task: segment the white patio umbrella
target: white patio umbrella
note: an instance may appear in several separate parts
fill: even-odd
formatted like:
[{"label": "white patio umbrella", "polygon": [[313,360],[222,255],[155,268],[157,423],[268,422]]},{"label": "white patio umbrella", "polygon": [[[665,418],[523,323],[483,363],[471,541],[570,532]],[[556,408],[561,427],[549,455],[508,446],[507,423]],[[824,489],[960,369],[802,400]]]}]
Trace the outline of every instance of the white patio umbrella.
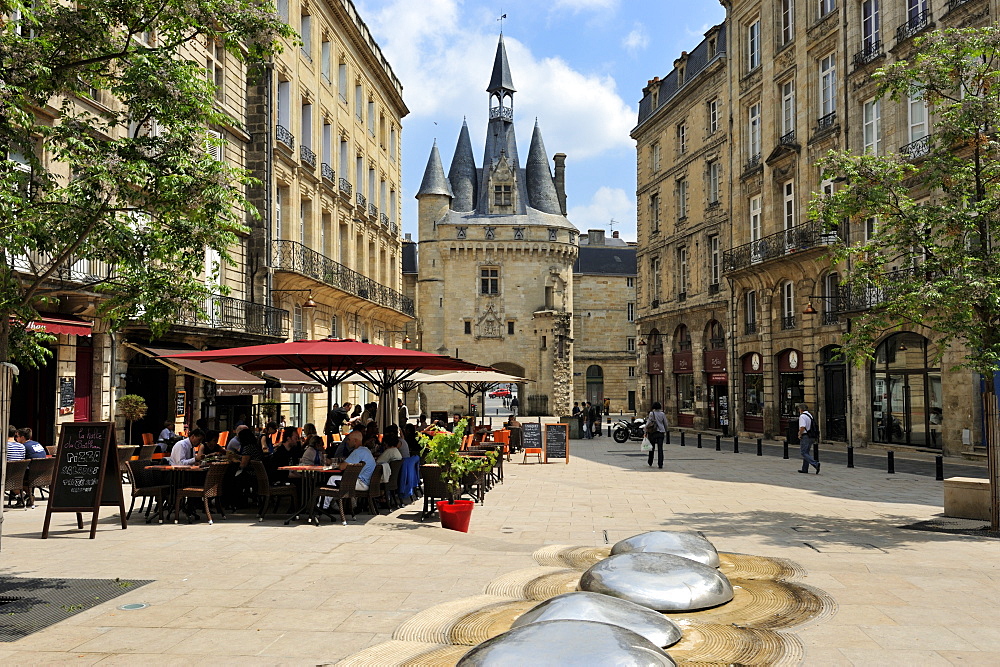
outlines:
[{"label": "white patio umbrella", "polygon": [[436,375],[421,373],[422,379],[413,379],[418,383],[441,383],[466,396],[468,400],[468,409],[471,413],[471,402],[472,396],[492,390],[501,384],[530,382],[533,380],[496,371],[455,371]]}]

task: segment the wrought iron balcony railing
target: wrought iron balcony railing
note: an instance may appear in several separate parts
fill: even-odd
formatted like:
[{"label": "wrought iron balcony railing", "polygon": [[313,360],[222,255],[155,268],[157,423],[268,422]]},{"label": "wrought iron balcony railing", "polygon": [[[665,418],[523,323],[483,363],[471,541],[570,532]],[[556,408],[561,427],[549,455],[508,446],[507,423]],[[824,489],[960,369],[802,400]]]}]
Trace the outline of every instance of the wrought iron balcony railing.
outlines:
[{"label": "wrought iron balcony railing", "polygon": [[[113,266],[105,261],[94,259],[75,259],[71,258],[59,266],[51,275],[49,280],[88,284],[96,284],[113,279],[115,274]],[[47,271],[53,259],[51,253],[34,251],[29,254],[9,257],[14,271],[32,275],[39,275]]]},{"label": "wrought iron balcony railing", "polygon": [[357,206],[363,210],[367,210],[367,200],[365,196],[360,192],[356,192],[356,202]]},{"label": "wrought iron balcony railing", "polygon": [[389,220],[388,216],[384,213],[383,212],[380,216],[380,222],[382,226],[388,228],[389,226]]},{"label": "wrought iron balcony railing", "polygon": [[840,238],[838,232],[824,229],[820,221],[811,221],[787,230],[766,236],[758,240],[724,251],[723,258],[724,271],[729,272],[740,270],[750,266],[808,250],[833,244]]},{"label": "wrought iron balcony railing", "polygon": [[915,278],[928,279],[932,277],[924,270],[919,267],[914,267],[885,273],[878,285],[872,284],[864,285],[853,282],[844,283],[838,286],[836,295],[828,305],[829,312],[835,315],[854,313],[875,308],[892,299],[906,289],[905,285]]},{"label": "wrought iron balcony railing", "polygon": [[326,163],[321,163],[321,174],[322,178],[331,182],[335,182],[336,178],[335,171],[330,165]]},{"label": "wrought iron balcony railing", "polygon": [[378,219],[379,212],[378,207],[373,203],[368,203],[368,215],[374,219]]},{"label": "wrought iron balcony railing", "polygon": [[872,40],[853,56],[853,64],[855,68],[861,67],[877,59],[883,55],[882,44],[880,40]]},{"label": "wrought iron balcony railing", "polygon": [[745,323],[744,331],[745,335],[751,335],[757,333],[757,325],[756,321],[749,321]]},{"label": "wrought iron balcony railing", "polygon": [[792,146],[796,145],[796,130],[791,130],[791,131],[781,136],[779,140],[779,144],[785,146]]},{"label": "wrought iron balcony railing", "polygon": [[817,119],[817,123],[816,132],[824,132],[829,130],[835,126],[837,121],[837,115],[835,110]]},{"label": "wrought iron balcony railing", "polygon": [[349,180],[345,178],[341,177],[339,180],[339,191],[347,197],[350,197],[353,191],[353,187]]},{"label": "wrought iron balcony railing", "polygon": [[915,12],[902,24],[897,28],[896,35],[897,42],[901,42],[917,34],[928,27],[931,22],[931,14],[929,9],[925,9],[919,12]]},{"label": "wrought iron balcony railing", "polygon": [[911,160],[915,160],[924,157],[929,154],[931,145],[931,139],[930,135],[926,135],[899,148],[899,152]]},{"label": "wrought iron balcony railing", "polygon": [[720,290],[720,283],[710,283],[708,287],[708,294],[713,295],[718,294]]},{"label": "wrought iron balcony railing", "polygon": [[836,310],[837,307],[835,299],[834,302],[828,305],[829,310],[822,313],[822,325],[834,325],[839,323],[839,316]]},{"label": "wrought iron balcony railing", "polygon": [[228,296],[214,295],[206,299],[204,313],[199,313],[192,309],[181,309],[177,312],[175,324],[180,325],[254,334],[279,338],[287,338],[289,311]]},{"label": "wrought iron balcony railing", "polygon": [[796,319],[795,315],[785,315],[781,317],[781,328],[784,330],[794,329],[796,326]]},{"label": "wrought iron balcony railing", "polygon": [[315,168],[316,164],[316,156],[315,152],[305,145],[300,145],[300,157],[301,161],[307,164],[311,167]]},{"label": "wrought iron balcony railing", "polygon": [[390,227],[390,232],[393,236],[397,235],[399,230],[398,225],[394,222],[390,222],[389,229]]},{"label": "wrought iron balcony railing", "polygon": [[294,149],[295,145],[295,139],[291,132],[286,128],[281,125],[276,125],[276,139],[285,145],[289,148]]},{"label": "wrought iron balcony railing", "polygon": [[746,163],[744,170],[744,172],[749,172],[760,166],[761,162],[761,154],[757,153],[749,158]]},{"label": "wrought iron balcony railing", "polygon": [[971,0],[948,0],[947,9],[949,12],[954,10],[960,7]]},{"label": "wrought iron balcony railing", "polygon": [[678,301],[682,302],[686,301],[687,297],[687,294],[685,290],[684,292],[679,292],[677,296],[678,300]]},{"label": "wrought iron balcony railing", "polygon": [[309,277],[345,292],[410,316],[414,315],[414,303],[411,299],[398,292],[356,272],[296,241],[280,240],[273,244],[273,265],[276,270],[293,272]]},{"label": "wrought iron balcony railing", "polygon": [[308,331],[301,329],[294,329],[292,335],[292,340],[294,341],[309,340],[310,338]]}]

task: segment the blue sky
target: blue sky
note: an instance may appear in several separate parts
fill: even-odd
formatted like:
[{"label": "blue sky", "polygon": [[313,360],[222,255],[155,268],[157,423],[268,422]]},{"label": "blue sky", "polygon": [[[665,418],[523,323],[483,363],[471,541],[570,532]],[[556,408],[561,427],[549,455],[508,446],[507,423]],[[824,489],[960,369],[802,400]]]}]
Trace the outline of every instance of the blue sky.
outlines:
[{"label": "blue sky", "polygon": [[517,136],[522,157],[526,156],[534,121],[537,116],[549,155],[566,152],[569,218],[579,229],[609,228],[612,217],[625,239],[635,240],[635,149],[628,132],[634,127],[642,87],[654,76],[664,77],[682,50],[692,50],[709,27],[724,20],[724,8],[715,0],[474,0],[355,0],[357,7],[402,82],[405,100],[411,112],[403,121],[403,229],[416,237],[416,193],[432,143],[436,137],[447,171],[463,118],[467,117],[477,159],[481,161],[488,109],[487,86],[495,52],[501,12],[507,14],[503,29],[515,87],[514,109]]}]

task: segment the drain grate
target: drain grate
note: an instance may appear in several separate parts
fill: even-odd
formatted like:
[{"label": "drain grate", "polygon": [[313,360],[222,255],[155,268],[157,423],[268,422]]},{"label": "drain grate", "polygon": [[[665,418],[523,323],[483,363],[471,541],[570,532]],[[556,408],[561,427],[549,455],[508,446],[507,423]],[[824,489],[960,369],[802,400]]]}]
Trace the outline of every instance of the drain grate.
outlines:
[{"label": "drain grate", "polygon": [[55,624],[76,614],[118,597],[146,584],[151,581],[111,579],[74,579],[30,578],[0,576],[0,612],[4,621],[0,624],[0,642],[12,642]]}]

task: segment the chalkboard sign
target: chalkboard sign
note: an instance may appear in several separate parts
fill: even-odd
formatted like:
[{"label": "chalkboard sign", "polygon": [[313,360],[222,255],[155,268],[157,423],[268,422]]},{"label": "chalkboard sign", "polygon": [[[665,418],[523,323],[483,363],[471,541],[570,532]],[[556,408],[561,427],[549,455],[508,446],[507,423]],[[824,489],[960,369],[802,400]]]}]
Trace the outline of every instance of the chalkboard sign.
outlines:
[{"label": "chalkboard sign", "polygon": [[75,379],[70,377],[61,377],[59,385],[59,415],[66,415],[73,414],[75,403]]},{"label": "chalkboard sign", "polygon": [[540,449],[543,447],[542,440],[542,427],[540,423],[530,422],[524,422],[522,426],[523,441],[522,448],[536,448]]},{"label": "chalkboard sign", "polygon": [[186,418],[186,406],[187,392],[183,390],[179,390],[176,394],[175,407],[175,418],[180,419]]},{"label": "chalkboard sign", "polygon": [[545,462],[548,463],[550,459],[564,459],[567,464],[569,463],[569,448],[568,433],[569,425],[564,423],[557,423],[553,424],[546,424],[544,433],[545,447]]},{"label": "chalkboard sign", "polygon": [[100,506],[119,506],[123,530],[127,527],[123,497],[114,436],[114,424],[110,422],[78,422],[62,424],[61,429],[56,464],[43,530],[42,537],[47,539],[52,512],[76,512],[78,528],[83,528],[82,512],[93,512],[90,539],[95,538]]}]

